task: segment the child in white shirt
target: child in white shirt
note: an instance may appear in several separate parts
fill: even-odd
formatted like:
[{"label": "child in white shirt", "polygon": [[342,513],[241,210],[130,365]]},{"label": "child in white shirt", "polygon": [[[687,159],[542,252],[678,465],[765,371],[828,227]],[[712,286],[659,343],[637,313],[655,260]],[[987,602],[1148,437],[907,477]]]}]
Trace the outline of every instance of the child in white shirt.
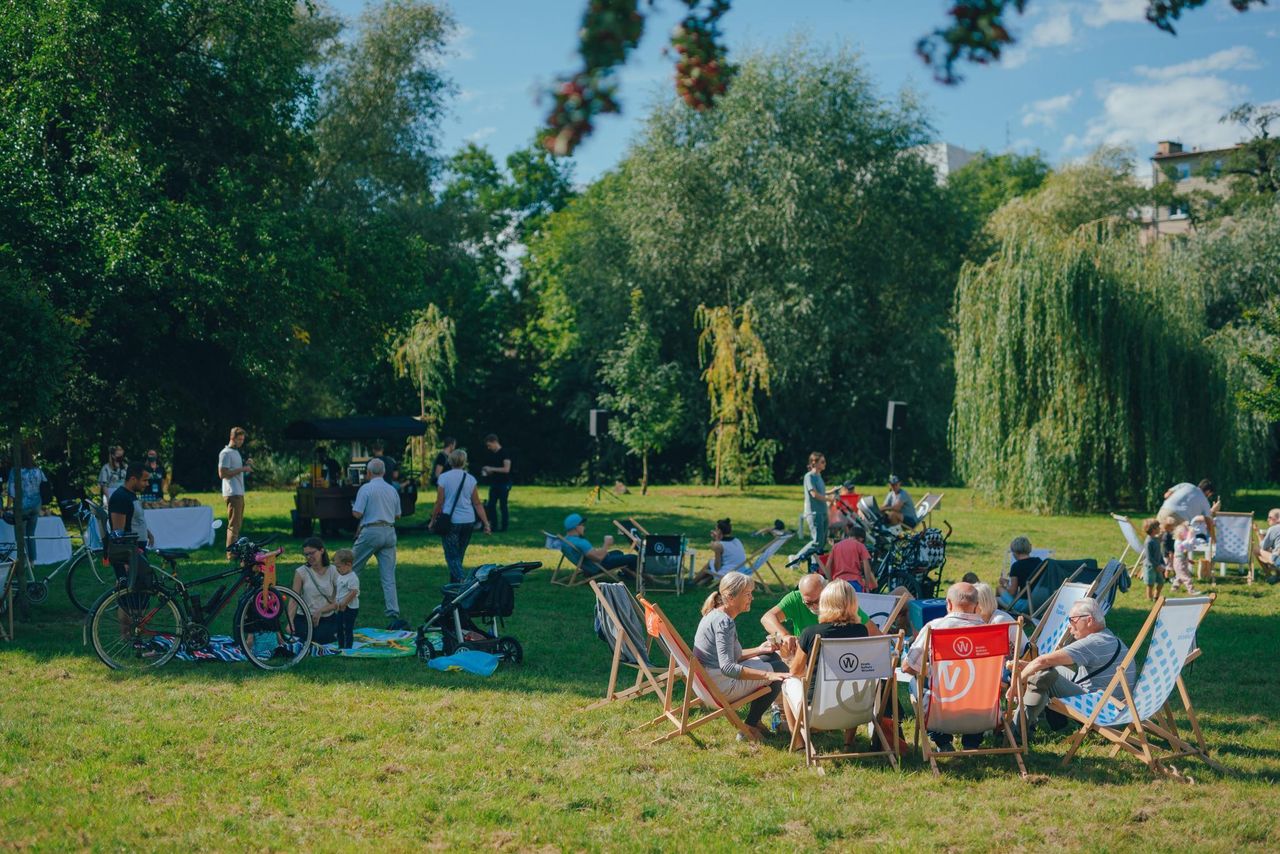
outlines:
[{"label": "child in white shirt", "polygon": [[341,549],[334,552],[333,559],[337,571],[335,600],[338,609],[339,623],[339,646],[343,649],[351,649],[353,645],[353,631],[358,616],[359,604],[359,576],[353,571],[354,555],[352,549]]}]

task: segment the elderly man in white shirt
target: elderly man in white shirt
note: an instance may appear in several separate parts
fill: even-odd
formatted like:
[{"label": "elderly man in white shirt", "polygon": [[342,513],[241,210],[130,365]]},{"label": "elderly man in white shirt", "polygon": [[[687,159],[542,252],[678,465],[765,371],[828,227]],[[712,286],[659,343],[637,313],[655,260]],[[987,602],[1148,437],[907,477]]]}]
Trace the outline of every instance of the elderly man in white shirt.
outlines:
[{"label": "elderly man in white shirt", "polygon": [[396,581],[397,540],[394,521],[400,516],[401,501],[399,492],[383,478],[386,470],[383,460],[374,458],[366,466],[367,481],[358,490],[353,506],[353,515],[359,523],[353,548],[354,556],[353,571],[358,573],[371,557],[376,557],[384,596],[385,613],[390,621],[389,630],[408,629],[408,624],[400,617]]},{"label": "elderly man in white shirt", "polygon": [[[922,678],[920,670],[930,629],[945,629],[984,625],[985,621],[980,613],[978,592],[974,585],[966,582],[958,582],[948,589],[946,599],[947,614],[930,621],[919,632],[908,650],[902,669],[905,673]],[[942,752],[953,748],[953,737],[951,733],[929,731],[928,735]],[[981,745],[983,734],[961,734],[962,745],[966,748],[975,748]]]}]

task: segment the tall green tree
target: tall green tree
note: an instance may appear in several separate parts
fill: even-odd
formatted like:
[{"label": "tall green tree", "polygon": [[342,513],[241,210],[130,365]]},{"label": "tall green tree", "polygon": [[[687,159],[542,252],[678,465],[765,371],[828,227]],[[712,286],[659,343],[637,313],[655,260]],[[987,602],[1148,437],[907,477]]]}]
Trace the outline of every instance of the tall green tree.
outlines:
[{"label": "tall green tree", "polygon": [[676,435],[683,421],[685,407],[681,389],[687,380],[678,364],[661,361],[658,341],[650,325],[641,290],[632,291],[632,306],[620,347],[607,357],[599,373],[606,390],[600,399],[601,405],[617,414],[610,422],[610,433],[625,446],[628,453],[641,458],[641,494],[647,494],[650,454],[662,452]]},{"label": "tall green tree", "polygon": [[712,428],[707,438],[707,460],[714,472],[714,484],[718,490],[723,480],[734,480],[741,489],[759,473],[768,474],[777,445],[773,440],[761,437],[756,395],[769,395],[771,364],[763,342],[755,330],[756,314],[749,300],[736,310],[730,306],[698,307],[695,320],[701,331],[698,340],[702,378],[706,382]]}]

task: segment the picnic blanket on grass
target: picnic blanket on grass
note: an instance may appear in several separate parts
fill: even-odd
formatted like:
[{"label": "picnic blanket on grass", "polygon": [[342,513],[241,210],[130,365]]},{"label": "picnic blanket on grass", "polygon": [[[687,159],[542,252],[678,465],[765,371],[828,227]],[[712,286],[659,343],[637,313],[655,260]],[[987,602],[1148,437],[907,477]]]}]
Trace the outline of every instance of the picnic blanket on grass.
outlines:
[{"label": "picnic blanket on grass", "polygon": [[[311,643],[310,656],[325,656],[342,655],[348,657],[371,658],[382,658],[412,656],[416,653],[415,642],[416,634],[412,631],[390,631],[374,628],[354,629],[354,644],[351,650],[342,650],[336,643],[322,644]],[[215,635],[210,638],[209,646],[201,649],[180,648],[174,658],[184,661],[206,661],[239,662],[247,661],[247,656],[231,636]],[[174,642],[173,636],[161,635],[156,638],[156,642],[170,648]],[[300,643],[296,641],[285,645],[293,652],[297,652]]]}]

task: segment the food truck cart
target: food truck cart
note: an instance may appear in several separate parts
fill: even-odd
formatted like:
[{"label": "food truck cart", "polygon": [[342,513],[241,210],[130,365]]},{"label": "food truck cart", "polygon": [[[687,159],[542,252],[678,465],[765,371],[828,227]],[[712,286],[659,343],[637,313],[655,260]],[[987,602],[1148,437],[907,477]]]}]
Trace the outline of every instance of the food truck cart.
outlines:
[{"label": "food truck cart", "polygon": [[[376,439],[381,439],[392,456],[401,456],[407,437],[424,435],[426,424],[411,416],[363,416],[296,421],[285,427],[284,438],[315,443],[349,441],[351,445],[351,464],[344,470],[335,470],[314,454],[310,471],[300,478],[295,495],[295,509],[293,513],[293,536],[300,537],[311,536],[315,520],[319,520],[322,533],[355,528],[352,506],[356,493],[364,478],[364,468],[370,457],[368,445]],[[400,493],[402,518],[415,513],[419,474],[401,465],[399,480],[394,483]]]}]

